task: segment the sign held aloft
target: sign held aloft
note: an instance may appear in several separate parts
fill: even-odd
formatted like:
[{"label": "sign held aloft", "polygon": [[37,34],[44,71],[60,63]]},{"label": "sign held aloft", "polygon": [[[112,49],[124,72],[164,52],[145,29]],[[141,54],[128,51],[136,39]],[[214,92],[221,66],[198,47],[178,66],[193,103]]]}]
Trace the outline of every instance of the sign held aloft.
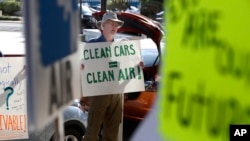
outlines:
[{"label": "sign held aloft", "polygon": [[29,107],[29,126],[34,127],[31,129],[41,129],[55,118],[59,114],[61,114],[66,106],[70,105],[73,100],[81,96],[80,79],[80,64],[78,46],[79,11],[77,6],[78,0],[33,0],[28,2],[25,1],[25,13],[26,19],[25,23],[26,31],[26,56],[28,71],[28,98],[30,106]]},{"label": "sign held aloft", "polygon": [[81,77],[83,96],[90,96],[101,95],[122,93],[140,91],[145,91],[144,85],[144,81],[143,72],[139,64],[141,60],[140,40],[135,40],[131,41],[122,41],[116,42],[88,43],[81,46],[82,51],[81,58],[81,62],[85,65],[84,69],[81,73]]}]

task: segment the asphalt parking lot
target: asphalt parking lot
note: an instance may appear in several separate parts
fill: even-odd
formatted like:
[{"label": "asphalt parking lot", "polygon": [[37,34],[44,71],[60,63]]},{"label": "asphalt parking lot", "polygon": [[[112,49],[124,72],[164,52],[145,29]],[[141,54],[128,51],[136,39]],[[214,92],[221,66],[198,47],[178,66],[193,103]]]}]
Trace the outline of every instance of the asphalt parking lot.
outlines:
[{"label": "asphalt parking lot", "polygon": [[140,123],[141,122],[132,121],[128,120],[124,120],[123,123],[123,141],[129,141],[131,138],[134,132],[137,128]]}]

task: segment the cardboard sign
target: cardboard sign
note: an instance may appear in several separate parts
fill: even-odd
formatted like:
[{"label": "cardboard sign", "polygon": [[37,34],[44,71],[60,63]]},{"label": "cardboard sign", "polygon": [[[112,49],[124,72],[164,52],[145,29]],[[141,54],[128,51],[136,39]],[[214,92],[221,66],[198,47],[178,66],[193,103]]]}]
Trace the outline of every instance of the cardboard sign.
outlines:
[{"label": "cardboard sign", "polygon": [[49,0],[33,0],[28,2],[25,1],[25,24],[26,30],[25,34],[26,46],[26,57],[28,70],[28,98],[30,106],[29,107],[29,126],[38,130],[42,128],[51,121],[56,118],[57,115],[62,113],[65,107],[71,104],[73,100],[81,96],[80,77],[80,65],[78,45],[79,13],[77,6],[77,0],[67,1],[69,0],[57,0],[53,1]]},{"label": "cardboard sign", "polygon": [[0,140],[24,139],[28,139],[28,129],[27,122],[28,118],[27,114],[26,85],[26,73],[24,65],[25,63],[25,58],[23,57],[16,57],[14,58],[0,58],[0,114]]},{"label": "cardboard sign", "polygon": [[249,29],[250,20],[249,1],[242,0],[238,1],[216,0],[195,0],[191,1],[175,0],[169,0],[166,7],[168,10],[166,17],[167,22],[165,30],[169,33],[166,39],[167,43],[167,48],[164,53],[161,71],[161,81],[159,95],[159,122],[160,132],[165,141],[167,139],[178,141],[229,141],[229,124],[250,124],[250,54],[249,39],[250,27]]},{"label": "cardboard sign", "polygon": [[101,42],[103,43],[88,43],[83,46],[83,50],[81,56],[81,60],[85,67],[81,72],[81,78],[83,95],[86,96],[113,94],[138,91],[145,91],[144,84],[144,79],[142,70],[138,63],[141,61],[140,44],[140,40],[135,40],[133,41],[123,41],[110,43]]},{"label": "cardboard sign", "polygon": [[[74,99],[81,97],[80,76],[80,71],[79,54],[75,53],[63,59],[59,62],[53,64],[52,66],[44,68],[41,64],[37,63],[38,64],[33,64],[32,75],[31,82],[29,83],[32,87],[32,91],[28,98],[31,106],[30,109],[33,110],[29,113],[33,118],[33,122],[38,129],[44,127],[47,123],[52,121],[58,114],[62,113],[64,108],[72,103]],[[34,59],[33,61],[38,62],[40,61]]]}]

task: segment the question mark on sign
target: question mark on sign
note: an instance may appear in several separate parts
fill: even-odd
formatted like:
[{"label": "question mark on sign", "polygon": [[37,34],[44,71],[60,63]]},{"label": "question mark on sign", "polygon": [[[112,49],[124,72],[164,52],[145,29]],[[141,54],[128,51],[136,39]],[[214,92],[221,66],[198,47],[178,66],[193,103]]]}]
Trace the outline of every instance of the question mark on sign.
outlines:
[{"label": "question mark on sign", "polygon": [[9,103],[8,105],[9,98],[14,92],[13,88],[11,87],[7,87],[3,90],[5,91],[10,90],[10,94],[9,92],[6,98],[6,109],[9,110]]}]

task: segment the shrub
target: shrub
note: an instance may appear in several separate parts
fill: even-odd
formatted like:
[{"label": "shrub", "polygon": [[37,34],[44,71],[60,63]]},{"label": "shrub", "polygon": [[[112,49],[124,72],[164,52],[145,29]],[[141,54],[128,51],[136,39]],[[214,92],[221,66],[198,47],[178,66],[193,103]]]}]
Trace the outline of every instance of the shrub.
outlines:
[{"label": "shrub", "polygon": [[125,10],[129,7],[129,3],[126,2],[126,0],[113,0],[109,1],[109,3],[107,5],[107,9],[113,10],[114,11],[118,10],[119,11]]},{"label": "shrub", "polygon": [[0,20],[4,20],[13,21],[19,21],[21,19],[17,17],[1,16],[0,15]]},{"label": "shrub", "polygon": [[0,10],[4,11],[3,12],[3,15],[14,15],[14,13],[21,10],[21,6],[20,2],[16,2],[13,0],[5,0],[2,2],[0,2]]},{"label": "shrub", "polygon": [[146,16],[152,19],[155,19],[156,17],[156,13],[157,13],[163,10],[162,8],[162,4],[160,2],[151,0],[152,1],[148,1],[143,4],[141,8],[141,14]]}]

